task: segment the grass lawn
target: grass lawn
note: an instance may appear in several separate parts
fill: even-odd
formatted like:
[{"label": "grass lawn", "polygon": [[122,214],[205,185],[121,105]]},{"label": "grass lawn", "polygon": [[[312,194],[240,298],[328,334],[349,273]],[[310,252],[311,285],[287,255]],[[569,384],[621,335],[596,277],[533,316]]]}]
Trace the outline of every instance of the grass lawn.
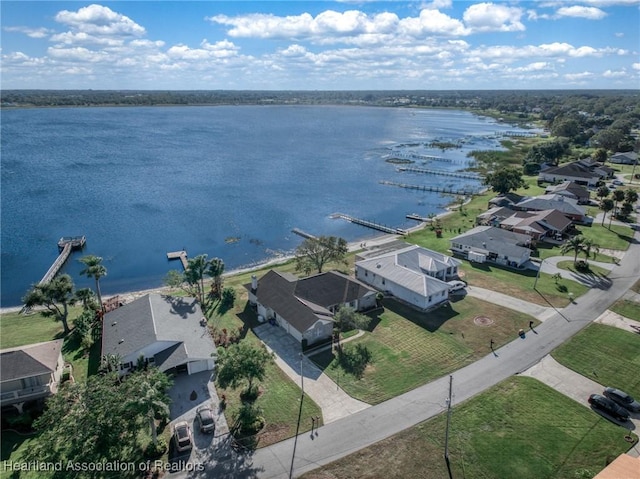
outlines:
[{"label": "grass lawn", "polygon": [[[592,411],[531,378],[513,377],[459,406],[453,406],[449,439],[449,455],[453,477],[488,479],[520,478],[527,479],[561,479],[593,476],[607,465],[608,461],[627,451],[631,445],[624,440],[625,431]],[[303,475],[303,479],[326,479],[409,478],[444,479],[449,477],[443,457],[446,419],[443,414],[328,465]]]},{"label": "grass lawn", "polygon": [[594,279],[601,278],[605,278],[612,272],[605,268],[600,267],[596,265],[589,263],[589,271],[583,272],[576,270],[574,263],[571,259],[566,261],[561,261],[557,263],[558,268],[566,270],[576,274],[581,275],[593,276]]},{"label": "grass lawn", "polygon": [[602,248],[626,251],[633,238],[634,233],[630,226],[612,224],[610,228],[606,220],[605,225],[595,224],[589,227],[585,226],[579,226],[578,229],[584,237],[590,239]]},{"label": "grass lawn", "polygon": [[[494,340],[497,347],[515,338],[519,329],[528,327],[530,316],[467,296],[464,300],[451,303],[451,307],[443,307],[430,313],[422,313],[390,299],[384,301],[385,309],[374,313],[371,331],[344,346],[349,349],[360,343],[369,349],[373,358],[360,379],[344,370],[330,350],[311,357],[336,383],[352,396],[370,404],[376,404],[403,393],[460,368],[486,355],[489,351],[490,339]],[[480,314],[495,321],[487,326],[477,326],[473,319]]]},{"label": "grass lawn", "polygon": [[633,301],[624,299],[620,299],[609,308],[612,311],[625,317],[636,321],[640,321],[640,303]]},{"label": "grass lawn", "polygon": [[[29,447],[32,440],[33,435],[29,435],[19,434],[13,431],[2,430],[1,453],[0,461],[2,461],[4,465],[9,463],[4,461],[11,461],[11,463],[19,463],[22,457]],[[2,467],[0,470],[0,479],[7,479],[14,477],[13,472],[6,467]],[[33,478],[38,477],[38,472],[33,472],[29,474],[21,472],[19,477],[24,478]]]},{"label": "grass lawn", "polygon": [[638,335],[610,326],[595,323],[590,325],[567,342],[555,350],[551,355],[560,363],[604,386],[613,386],[624,390],[635,397],[640,397],[640,352]]}]

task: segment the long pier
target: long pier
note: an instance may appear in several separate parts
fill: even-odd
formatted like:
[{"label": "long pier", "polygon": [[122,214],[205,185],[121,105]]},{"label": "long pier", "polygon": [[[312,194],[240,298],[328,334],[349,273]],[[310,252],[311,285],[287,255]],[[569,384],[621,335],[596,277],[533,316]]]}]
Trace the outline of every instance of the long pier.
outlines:
[{"label": "long pier", "polygon": [[399,187],[421,191],[434,192],[456,195],[468,196],[477,194],[477,192],[473,190],[469,189],[457,189],[444,187],[434,186],[414,185],[383,180],[381,179],[380,184]]},{"label": "long pier", "polygon": [[418,173],[435,175],[453,177],[469,179],[480,180],[484,179],[480,176],[475,174],[454,172],[444,171],[446,170],[429,169],[417,167],[398,167],[397,170],[402,172],[402,171]]},{"label": "long pier", "polygon": [[307,239],[316,239],[316,236],[313,235],[302,230],[298,228],[293,228],[291,231],[291,232],[300,236]]},{"label": "long pier", "polygon": [[431,155],[427,155],[415,153],[397,152],[393,152],[387,155],[387,159],[399,159],[408,160],[427,161],[452,162],[452,159],[435,156]]},{"label": "long pier", "polygon": [[71,254],[72,250],[81,249],[86,245],[86,236],[76,236],[74,237],[62,237],[58,242],[59,255],[42,278],[38,284],[48,284],[58,273]]},{"label": "long pier", "polygon": [[167,258],[168,260],[179,259],[181,262],[184,269],[186,270],[188,269],[188,265],[187,252],[184,250],[179,250],[181,251],[169,252],[167,254]]},{"label": "long pier", "polygon": [[399,228],[391,227],[374,222],[354,217],[346,214],[340,213],[333,213],[330,217],[334,219],[338,218],[343,219],[352,223],[356,224],[380,231],[387,233],[404,235],[407,234],[406,230]]}]

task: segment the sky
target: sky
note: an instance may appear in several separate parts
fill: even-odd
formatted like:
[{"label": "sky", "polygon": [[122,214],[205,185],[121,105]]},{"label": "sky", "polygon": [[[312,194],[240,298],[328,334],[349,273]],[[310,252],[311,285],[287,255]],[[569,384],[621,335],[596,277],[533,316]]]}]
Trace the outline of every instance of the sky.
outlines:
[{"label": "sky", "polygon": [[1,40],[1,89],[191,90],[449,90],[508,89],[640,89],[640,0],[583,0],[489,1],[459,0],[403,1],[119,1],[107,2],[2,0],[0,4]]}]

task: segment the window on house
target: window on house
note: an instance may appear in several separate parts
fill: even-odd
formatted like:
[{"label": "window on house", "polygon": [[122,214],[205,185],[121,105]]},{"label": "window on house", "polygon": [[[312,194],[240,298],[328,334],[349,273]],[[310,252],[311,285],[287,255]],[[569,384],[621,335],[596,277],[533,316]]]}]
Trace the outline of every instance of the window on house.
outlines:
[{"label": "window on house", "polygon": [[385,280],[383,277],[382,282],[382,284],[385,285]]}]

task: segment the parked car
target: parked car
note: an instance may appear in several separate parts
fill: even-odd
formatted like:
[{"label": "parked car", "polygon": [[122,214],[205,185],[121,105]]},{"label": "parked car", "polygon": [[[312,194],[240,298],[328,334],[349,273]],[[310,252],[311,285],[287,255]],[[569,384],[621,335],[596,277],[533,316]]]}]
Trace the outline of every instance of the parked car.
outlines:
[{"label": "parked car", "polygon": [[612,184],[618,186],[622,186],[624,185],[623,181],[615,179],[615,180],[612,181]]},{"label": "parked car", "polygon": [[449,292],[455,292],[464,289],[467,285],[464,281],[458,280],[452,280],[454,281],[450,281],[447,283],[450,287]]},{"label": "parked car", "polygon": [[215,430],[215,424],[213,412],[211,408],[207,406],[201,406],[196,409],[196,416],[200,431],[204,433],[213,433]]},{"label": "parked car", "polygon": [[610,399],[600,394],[593,394],[589,396],[588,403],[594,408],[606,413],[615,419],[623,422],[629,420],[629,412],[624,408],[620,406]]},{"label": "parked car", "polygon": [[640,412],[640,403],[627,393],[618,389],[610,387],[606,387],[603,393],[606,397],[612,400],[629,411],[632,412]]},{"label": "parked car", "polygon": [[173,430],[173,438],[175,442],[176,450],[179,452],[184,452],[192,449],[193,446],[192,435],[190,428],[187,422],[182,421],[175,424]]}]

